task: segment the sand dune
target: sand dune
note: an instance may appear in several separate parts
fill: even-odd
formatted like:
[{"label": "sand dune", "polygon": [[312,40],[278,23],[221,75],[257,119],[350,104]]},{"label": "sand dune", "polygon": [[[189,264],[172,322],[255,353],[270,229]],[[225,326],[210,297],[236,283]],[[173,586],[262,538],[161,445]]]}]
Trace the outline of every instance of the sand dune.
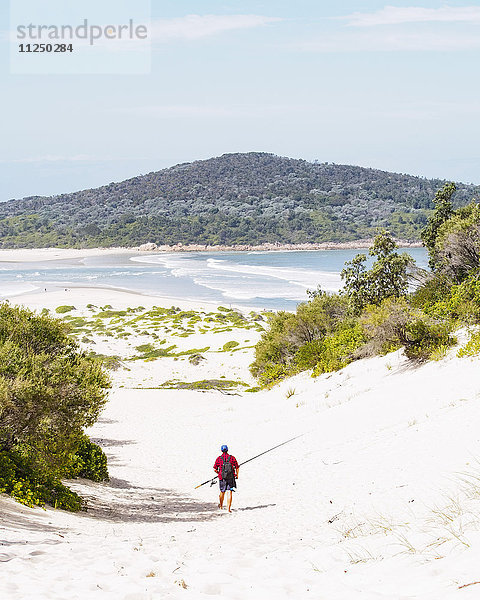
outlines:
[{"label": "sand dune", "polygon": [[[477,598],[480,591],[477,555],[480,549],[480,482],[462,483],[459,474],[479,474],[480,438],[478,431],[478,359],[457,359],[454,350],[442,361],[412,368],[399,352],[354,363],[341,371],[314,379],[304,373],[266,392],[225,395],[218,392],[122,388],[126,375],[119,371],[105,413],[89,433],[107,451],[112,481],[104,485],[79,480],[71,485],[88,499],[89,511],[81,514],[25,508],[4,497],[0,502],[0,560],[2,564],[1,599],[125,599],[230,598],[234,600],[281,599],[423,599]],[[227,443],[240,462],[286,439],[303,434],[300,438],[241,468],[232,514],[217,510],[217,487],[194,487],[213,474],[212,465],[222,443]],[[237,374],[246,370],[252,353],[235,358]],[[146,376],[139,364],[128,373],[129,381]],[[152,371],[170,368],[159,359],[150,363]],[[217,364],[210,358],[208,374]]]}]

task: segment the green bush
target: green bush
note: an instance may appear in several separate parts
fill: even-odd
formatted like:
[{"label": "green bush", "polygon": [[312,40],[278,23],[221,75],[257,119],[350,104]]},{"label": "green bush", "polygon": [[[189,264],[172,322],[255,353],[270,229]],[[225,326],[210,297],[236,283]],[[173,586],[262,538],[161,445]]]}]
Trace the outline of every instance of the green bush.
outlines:
[{"label": "green bush", "polygon": [[458,350],[457,355],[458,357],[475,356],[480,354],[480,330],[476,330],[474,331],[470,331],[469,338],[468,342],[464,346]]},{"label": "green bush", "polygon": [[325,346],[324,339],[308,342],[299,348],[295,355],[294,362],[299,371],[309,370],[315,367],[321,359]]},{"label": "green bush", "polygon": [[28,310],[0,304],[0,449],[15,466],[15,481],[11,478],[2,486],[21,501],[29,502],[30,492],[41,501],[68,508],[76,508],[77,496],[67,490],[60,482],[71,455],[75,452],[84,428],[94,424],[104,406],[110,381],[98,363],[80,351],[76,342],[68,336],[66,327],[63,322],[45,315],[40,316]]},{"label": "green bush", "polygon": [[96,482],[104,481],[108,481],[109,478],[107,466],[107,457],[101,448],[90,440],[85,434],[79,440],[75,453],[71,455],[70,462],[65,469],[64,473],[64,477],[69,478],[83,477]]},{"label": "green bush", "polygon": [[[261,381],[271,383],[300,370],[312,368],[316,363],[314,358],[318,341],[334,331],[345,318],[348,310],[348,299],[339,295],[316,292],[312,300],[298,305],[295,314],[282,311],[268,316],[269,329],[263,332],[260,341],[256,344],[255,359],[250,368],[253,375]],[[275,365],[282,366],[276,370]]]},{"label": "green bush", "polygon": [[440,317],[447,317],[458,321],[464,324],[471,324],[480,323],[480,274],[477,272],[467,277],[463,282],[451,286],[449,293],[435,303],[425,309],[430,315]]},{"label": "green bush", "polygon": [[433,353],[441,347],[446,347],[451,346],[456,343],[456,339],[450,335],[452,327],[449,323],[443,322],[437,322],[421,317],[407,324],[406,330],[407,342],[405,346],[404,352],[407,358],[421,361],[430,359]]},{"label": "green bush", "polygon": [[264,365],[260,375],[259,374],[258,380],[262,387],[268,387],[274,384],[279,382],[286,377],[293,375],[296,372],[290,368],[286,366],[281,364],[276,364],[271,362]]},{"label": "green bush", "polygon": [[154,346],[150,343],[146,343],[148,344],[143,344],[135,347],[135,351],[136,350],[141,353],[143,353],[150,352],[154,350]]},{"label": "green bush", "polygon": [[371,354],[384,354],[404,346],[404,354],[410,359],[423,360],[430,358],[431,354],[441,346],[452,346],[456,340],[450,335],[453,327],[452,322],[447,319],[435,319],[410,306],[405,299],[397,299],[389,298],[380,305],[367,307],[360,319],[365,332],[369,339],[367,346]]},{"label": "green bush", "polygon": [[344,367],[354,359],[354,352],[365,343],[366,337],[362,327],[357,322],[348,327],[340,330],[331,335],[325,337],[322,343],[323,346],[317,363],[314,368],[312,375],[315,377],[323,373],[335,371]]},{"label": "green bush", "polygon": [[67,305],[64,305],[56,307],[55,311],[60,314],[69,312],[73,310],[77,310],[75,308],[75,306]]},{"label": "green bush", "polygon": [[436,308],[437,304],[440,306],[450,295],[452,286],[451,280],[443,274],[436,273],[432,275],[425,274],[424,280],[409,297],[409,304],[414,308],[420,309],[429,314],[433,315],[446,316],[442,309],[439,314]]},{"label": "green bush", "polygon": [[49,504],[53,507],[76,512],[82,508],[82,498],[53,477],[40,477],[33,471],[29,462],[25,458],[25,448],[23,452],[13,451],[0,451],[0,492],[9,494],[17,501],[29,507],[42,506]]}]

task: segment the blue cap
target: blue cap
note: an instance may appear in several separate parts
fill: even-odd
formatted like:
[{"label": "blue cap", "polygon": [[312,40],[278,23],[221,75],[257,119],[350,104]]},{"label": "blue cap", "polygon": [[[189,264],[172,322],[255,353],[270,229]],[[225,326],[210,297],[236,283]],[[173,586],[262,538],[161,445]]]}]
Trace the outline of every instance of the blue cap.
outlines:
[{"label": "blue cap", "polygon": [[228,446],[226,445],[222,445],[221,447],[221,451],[224,452],[228,452]]}]

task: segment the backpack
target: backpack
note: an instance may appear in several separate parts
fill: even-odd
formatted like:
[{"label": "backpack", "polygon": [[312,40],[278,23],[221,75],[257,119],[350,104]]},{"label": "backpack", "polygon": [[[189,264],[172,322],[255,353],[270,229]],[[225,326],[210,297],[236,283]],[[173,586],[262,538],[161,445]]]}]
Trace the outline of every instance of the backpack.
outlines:
[{"label": "backpack", "polygon": [[231,458],[228,454],[226,458],[222,462],[221,474],[222,480],[229,480],[233,479],[234,475],[233,467],[232,466],[231,462]]}]

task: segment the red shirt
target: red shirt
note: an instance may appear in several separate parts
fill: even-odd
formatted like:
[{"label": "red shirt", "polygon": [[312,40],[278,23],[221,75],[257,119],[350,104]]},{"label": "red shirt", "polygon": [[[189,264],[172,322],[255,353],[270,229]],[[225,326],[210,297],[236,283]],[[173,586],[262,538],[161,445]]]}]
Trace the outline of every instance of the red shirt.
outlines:
[{"label": "red shirt", "polygon": [[232,466],[235,470],[239,468],[238,462],[235,457],[224,452],[221,456],[217,457],[213,469],[217,472],[219,480],[221,480],[222,476],[221,474],[223,462],[228,459]]}]

